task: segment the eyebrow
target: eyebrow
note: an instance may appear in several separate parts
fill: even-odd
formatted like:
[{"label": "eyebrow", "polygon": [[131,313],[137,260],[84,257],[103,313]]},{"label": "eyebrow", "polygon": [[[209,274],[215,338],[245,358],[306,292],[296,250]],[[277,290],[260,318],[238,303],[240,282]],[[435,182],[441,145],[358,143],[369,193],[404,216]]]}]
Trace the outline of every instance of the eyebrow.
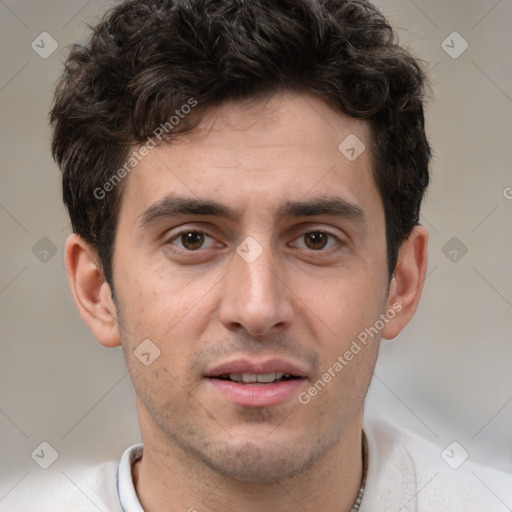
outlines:
[{"label": "eyebrow", "polygon": [[[141,216],[140,227],[144,228],[161,220],[184,215],[196,215],[221,217],[231,220],[239,220],[242,216],[242,212],[213,200],[185,197],[171,194],[166,196],[143,212]],[[364,222],[368,220],[362,208],[339,197],[335,196],[328,198],[316,199],[308,201],[288,201],[278,208],[274,214],[277,219],[289,217],[296,218],[300,217],[329,216]]]},{"label": "eyebrow", "polygon": [[366,222],[367,218],[362,208],[339,197],[335,196],[324,199],[316,199],[309,201],[289,201],[279,208],[277,215],[278,218],[287,217],[305,217],[318,216],[322,215],[343,218],[362,222]]},{"label": "eyebrow", "polygon": [[148,208],[141,216],[140,226],[145,227],[158,221],[164,219],[176,217],[182,215],[197,215],[222,217],[233,220],[237,220],[241,218],[241,212],[232,208],[212,200],[208,200],[172,195],[167,195],[156,203]]}]

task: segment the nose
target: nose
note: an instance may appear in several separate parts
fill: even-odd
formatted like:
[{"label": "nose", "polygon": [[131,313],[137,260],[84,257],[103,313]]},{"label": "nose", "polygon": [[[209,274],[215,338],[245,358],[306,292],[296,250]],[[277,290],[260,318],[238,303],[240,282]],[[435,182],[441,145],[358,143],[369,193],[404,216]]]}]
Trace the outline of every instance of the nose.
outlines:
[{"label": "nose", "polygon": [[283,329],[289,325],[293,317],[294,312],[291,301],[293,294],[285,282],[282,273],[280,275],[270,250],[266,248],[257,259],[249,263],[237,254],[234,255],[233,266],[224,281],[224,290],[219,310],[220,320],[225,327],[230,330],[238,330],[243,329],[251,336],[264,336],[274,329]]}]

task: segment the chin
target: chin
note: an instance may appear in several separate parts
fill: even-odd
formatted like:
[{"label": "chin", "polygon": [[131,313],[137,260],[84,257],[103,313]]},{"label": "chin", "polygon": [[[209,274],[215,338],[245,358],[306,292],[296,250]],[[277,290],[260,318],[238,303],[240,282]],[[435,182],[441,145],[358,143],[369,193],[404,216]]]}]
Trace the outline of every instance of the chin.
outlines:
[{"label": "chin", "polygon": [[328,447],[317,449],[317,451],[294,448],[283,443],[278,445],[267,440],[257,443],[249,441],[237,446],[210,447],[208,451],[198,455],[208,467],[221,475],[243,483],[260,484],[271,484],[291,478],[307,470],[327,451]]}]

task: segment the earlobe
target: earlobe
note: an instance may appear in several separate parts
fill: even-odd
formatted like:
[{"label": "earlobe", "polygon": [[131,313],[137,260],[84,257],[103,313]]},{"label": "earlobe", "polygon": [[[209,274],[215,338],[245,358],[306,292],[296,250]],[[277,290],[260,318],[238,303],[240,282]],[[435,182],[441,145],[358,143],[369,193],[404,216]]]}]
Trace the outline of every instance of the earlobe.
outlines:
[{"label": "earlobe", "polygon": [[394,317],[384,328],[382,332],[382,338],[391,339],[397,336],[413,316],[417,308],[421,295],[426,274],[427,262],[428,231],[423,227],[419,225],[414,227],[409,237],[400,247],[398,261],[395,271],[390,283],[388,297],[386,306],[388,310],[393,309],[397,312]]},{"label": "earlobe", "polygon": [[107,347],[114,347],[120,345],[120,339],[116,316],[115,306],[112,299],[110,287],[105,279],[95,251],[84,239],[74,233],[67,239],[65,251],[65,260],[68,277],[76,306],[82,318],[88,326],[99,343]]}]

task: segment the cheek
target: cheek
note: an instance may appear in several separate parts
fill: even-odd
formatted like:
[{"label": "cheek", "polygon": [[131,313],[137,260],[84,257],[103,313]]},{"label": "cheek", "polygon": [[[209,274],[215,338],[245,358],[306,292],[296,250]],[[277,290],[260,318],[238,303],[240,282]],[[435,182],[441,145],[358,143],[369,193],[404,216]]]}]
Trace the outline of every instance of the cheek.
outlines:
[{"label": "cheek", "polygon": [[193,320],[195,310],[204,295],[206,287],[202,286],[199,279],[192,279],[179,272],[171,272],[166,266],[160,265],[153,270],[149,269],[146,262],[145,268],[142,264],[138,267],[135,263],[130,271],[125,271],[119,287],[119,295],[120,301],[123,305],[124,316],[130,329],[139,336],[154,337],[159,340],[164,340],[175,331],[179,331],[182,324],[186,324]]},{"label": "cheek", "polygon": [[[203,278],[191,279],[179,274],[160,269],[159,271],[138,275],[131,281],[126,279],[121,284],[119,294],[119,315],[123,325],[121,337],[126,360],[137,388],[143,389],[166,389],[172,394],[179,393],[179,384],[191,386],[195,382],[183,382],[190,377],[187,370],[207,326],[216,313],[213,293],[205,294],[213,285],[205,284]],[[156,346],[148,345],[159,356],[147,368],[137,359],[138,347],[147,338]]]},{"label": "cheek", "polygon": [[144,409],[163,430],[167,430],[168,426],[180,423],[178,418],[186,418],[190,416],[190,391],[193,387],[190,382],[185,381],[183,375],[178,374],[175,368],[170,368],[169,362],[162,355],[148,367],[143,366],[139,361],[132,357],[128,364],[129,372],[139,403]]},{"label": "cheek", "polygon": [[359,333],[365,329],[374,325],[382,310],[386,297],[387,284],[381,273],[370,272],[365,269],[359,271],[353,269],[332,273],[321,280],[305,280],[303,276],[296,281],[298,287],[300,282],[302,305],[300,315],[304,315],[319,327],[324,334],[321,338],[325,338],[338,348],[342,348],[348,341],[356,338]]}]

